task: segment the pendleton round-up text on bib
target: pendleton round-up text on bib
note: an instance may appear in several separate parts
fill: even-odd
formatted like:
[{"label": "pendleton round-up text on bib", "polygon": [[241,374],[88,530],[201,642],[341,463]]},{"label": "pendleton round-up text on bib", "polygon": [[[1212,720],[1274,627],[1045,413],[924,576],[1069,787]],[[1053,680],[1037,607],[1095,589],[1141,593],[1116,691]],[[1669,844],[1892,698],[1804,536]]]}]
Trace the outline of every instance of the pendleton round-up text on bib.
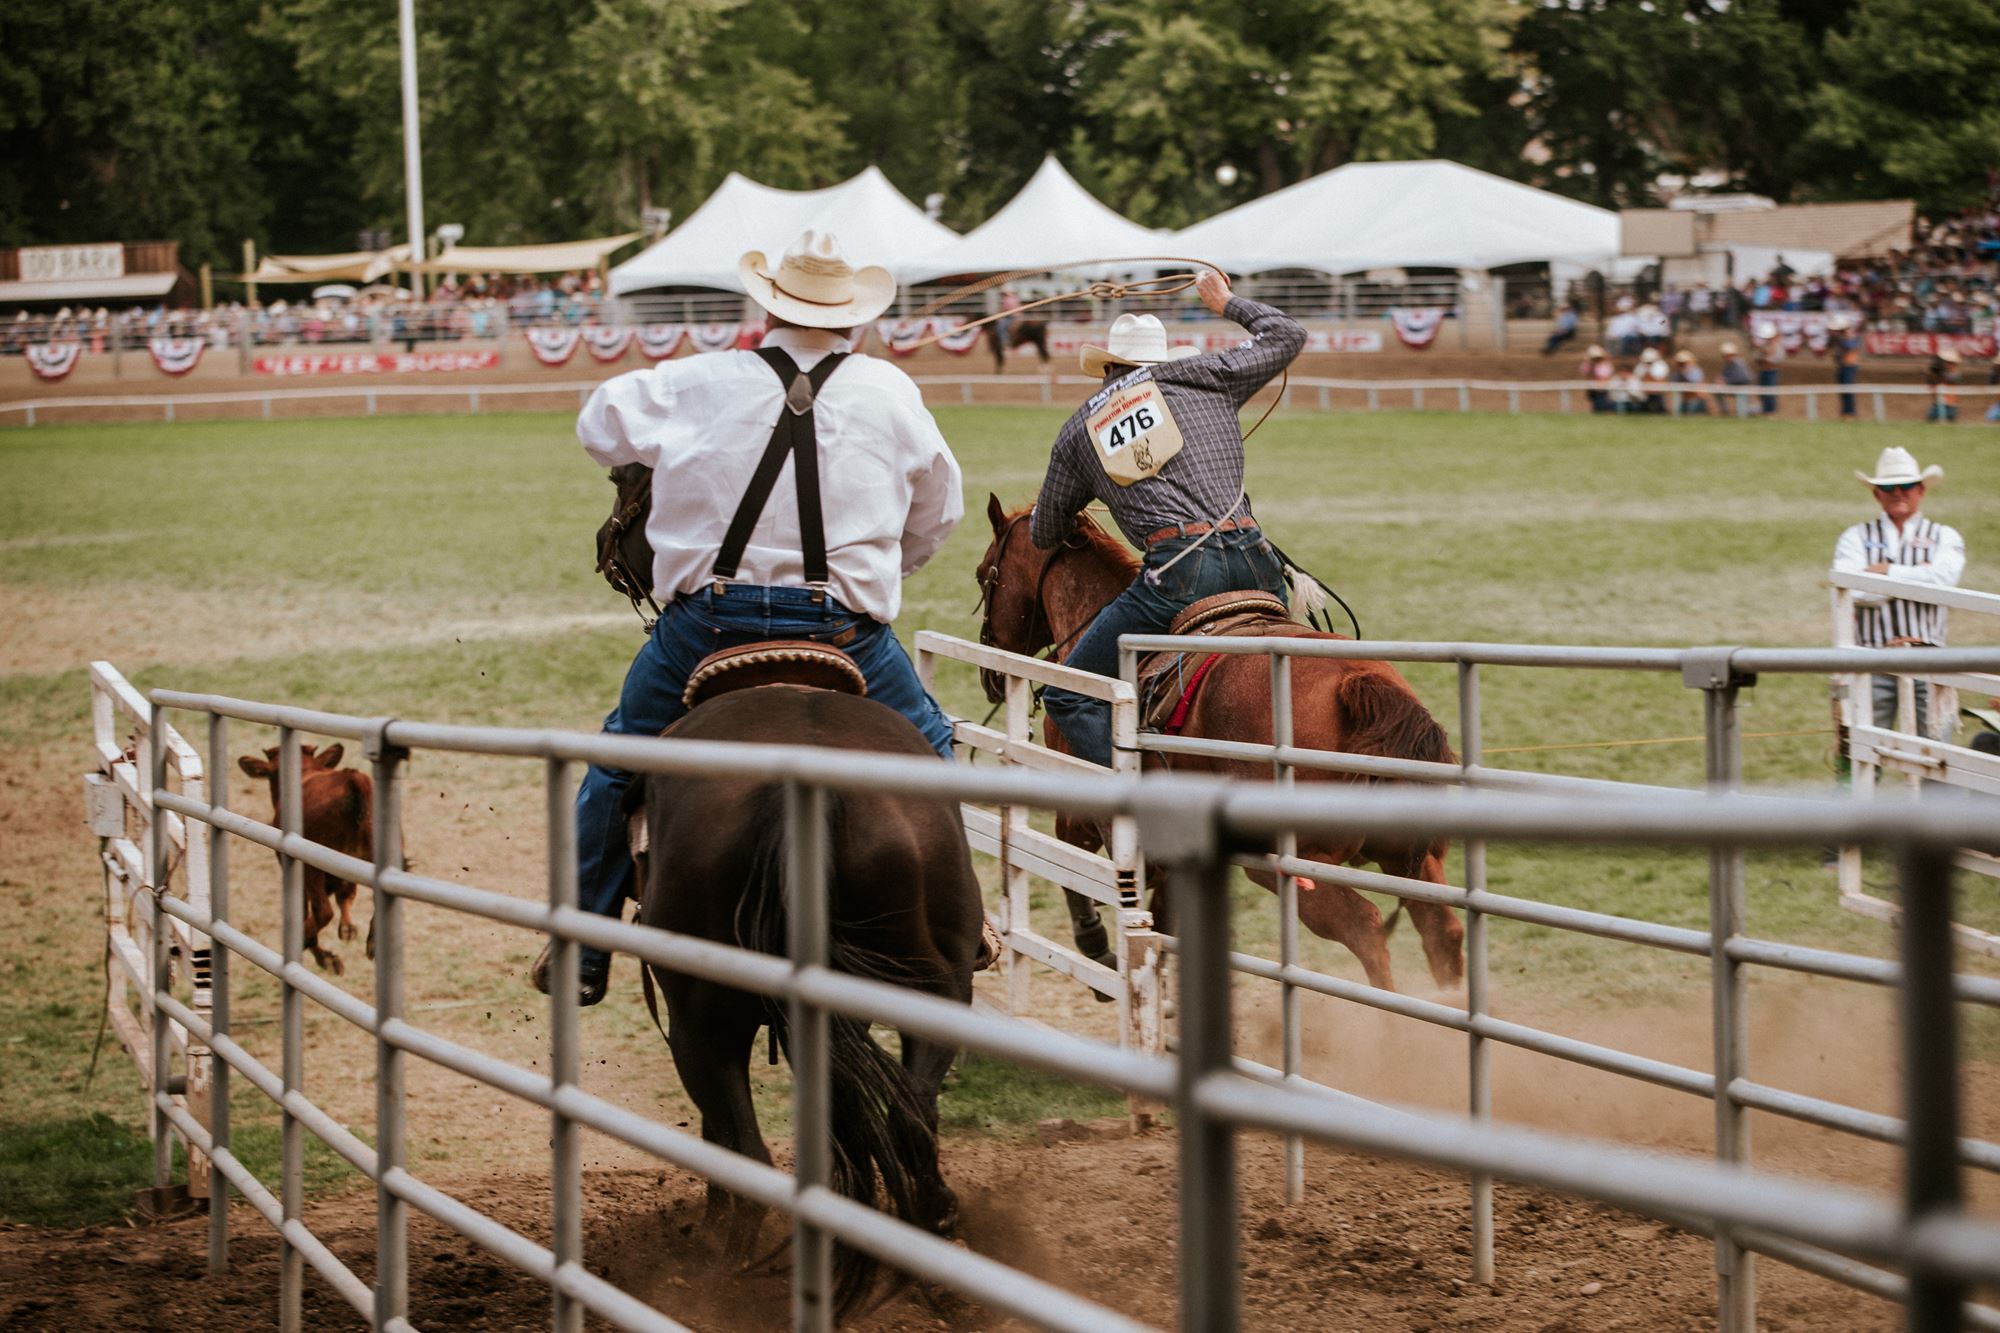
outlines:
[{"label": "pendleton round-up text on bib", "polygon": [[1183,448],[1183,437],[1158,385],[1147,377],[1119,384],[1105,392],[1102,403],[1091,410],[1086,417],[1088,433],[1107,476],[1123,487],[1153,476]]}]

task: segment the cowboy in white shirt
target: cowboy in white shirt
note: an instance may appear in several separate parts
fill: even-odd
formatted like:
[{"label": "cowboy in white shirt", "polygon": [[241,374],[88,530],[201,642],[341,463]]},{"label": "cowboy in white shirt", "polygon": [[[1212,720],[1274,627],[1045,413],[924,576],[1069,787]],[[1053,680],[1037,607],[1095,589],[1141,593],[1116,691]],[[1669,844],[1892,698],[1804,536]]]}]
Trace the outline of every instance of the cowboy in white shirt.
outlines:
[{"label": "cowboy in white shirt", "polygon": [[[852,353],[854,329],[876,319],[893,301],[896,284],[884,268],[849,266],[833,236],[806,231],[774,266],[761,251],[744,255],[738,272],[748,293],[771,317],[761,349],[697,355],[613,378],[596,389],[577,420],[578,437],[593,460],[608,467],[637,462],[653,469],[651,510],[645,533],[655,553],[653,586],[664,612],[629,668],[618,705],[605,720],[606,732],[656,736],[687,711],[681,700],[688,675],[702,658],[721,649],[769,639],[810,639],[839,647],[861,667],[871,697],[903,713],[943,757],[951,754],[951,724],[925,690],[889,625],[900,608],[901,582],[939,549],[963,514],[960,470],[912,380],[886,361]],[[615,917],[633,882],[622,804],[631,774],[592,766],[577,795],[579,902],[588,910]],[[593,1005],[605,994],[609,958],[583,949],[581,1002]],[[788,401],[801,418],[784,453],[775,433]],[[547,951],[533,973],[537,987],[547,991]]]},{"label": "cowboy in white shirt", "polygon": [[[1929,483],[1942,478],[1943,469],[1934,464],[1920,470],[1912,454],[1899,447],[1883,449],[1872,476],[1856,470],[1856,478],[1871,487],[1883,515],[1848,528],[1837,541],[1832,567],[1835,572],[1877,575],[1923,587],[1948,588],[1957,586],[1966,564],[1964,540],[1955,529],[1922,517],[1918,511]],[[1856,593],[1856,644],[1866,647],[1945,646],[1947,611],[1943,607],[1901,599]],[[1877,726],[1894,726],[1897,708],[1895,677],[1877,674],[1872,683],[1873,715]],[[1914,686],[1918,731],[1927,734],[1927,686],[1921,681]]]}]

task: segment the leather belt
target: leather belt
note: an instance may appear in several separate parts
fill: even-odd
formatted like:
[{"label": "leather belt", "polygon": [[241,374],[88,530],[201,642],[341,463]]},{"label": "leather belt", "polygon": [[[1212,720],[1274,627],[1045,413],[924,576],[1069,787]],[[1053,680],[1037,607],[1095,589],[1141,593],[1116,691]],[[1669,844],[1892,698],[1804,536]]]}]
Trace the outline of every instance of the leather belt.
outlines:
[{"label": "leather belt", "polygon": [[1204,521],[1178,524],[1164,527],[1146,535],[1143,545],[1150,546],[1164,540],[1182,537],[1199,537],[1212,531],[1223,532],[1255,529],[1257,525],[1254,519],[1247,517],[1227,519],[1217,525]]}]

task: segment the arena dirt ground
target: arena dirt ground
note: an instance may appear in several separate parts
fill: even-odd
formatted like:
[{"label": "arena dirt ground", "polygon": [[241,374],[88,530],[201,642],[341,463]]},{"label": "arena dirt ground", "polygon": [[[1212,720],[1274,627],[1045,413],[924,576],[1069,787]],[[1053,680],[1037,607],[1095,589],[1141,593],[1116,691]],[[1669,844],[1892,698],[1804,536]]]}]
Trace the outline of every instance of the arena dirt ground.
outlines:
[{"label": "arena dirt ground", "polygon": [[[1333,1153],[1309,1154],[1305,1203],[1283,1204],[1281,1149],[1258,1139],[1242,1151],[1242,1287],[1246,1327],[1394,1332],[1461,1328],[1549,1333],[1713,1328],[1713,1246],[1704,1238],[1594,1204],[1503,1186],[1497,1197],[1497,1286],[1468,1284],[1465,1186],[1447,1175]],[[966,1242],[1147,1322],[1171,1327],[1176,1296],[1174,1139],[1167,1131],[1104,1137],[1042,1145],[960,1139],[948,1147],[948,1172],[964,1202]],[[206,1220],[198,1216],[151,1228],[101,1227],[78,1232],[0,1231],[0,1327],[27,1333],[91,1330],[262,1330],[275,1323],[276,1239],[262,1221],[238,1205],[231,1272],[204,1278]],[[586,1176],[589,1266],[700,1330],[774,1330],[789,1326],[784,1279],[736,1277],[704,1244],[699,1184],[680,1173],[630,1169]],[[452,1233],[419,1217],[411,1222],[411,1320],[420,1327],[507,1331],[546,1324],[548,1293]],[[1902,1326],[1894,1307],[1767,1261],[1758,1266],[1761,1329],[1886,1331]],[[972,1306],[933,1306],[906,1290],[849,1326],[877,1333],[1022,1329],[1020,1322]],[[546,1243],[546,1186],[534,1178],[482,1177],[448,1182],[457,1196]],[[373,1271],[373,1194],[352,1192],[311,1208],[311,1225],[365,1281]],[[340,1297],[309,1275],[304,1323],[314,1329],[357,1325]]]}]

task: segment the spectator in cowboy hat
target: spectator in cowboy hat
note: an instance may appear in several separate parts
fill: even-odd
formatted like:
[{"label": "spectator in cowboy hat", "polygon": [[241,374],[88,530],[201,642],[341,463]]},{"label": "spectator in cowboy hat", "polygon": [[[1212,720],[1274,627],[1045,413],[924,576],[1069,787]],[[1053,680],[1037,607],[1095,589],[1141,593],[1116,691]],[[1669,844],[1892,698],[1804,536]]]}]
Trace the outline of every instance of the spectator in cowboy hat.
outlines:
[{"label": "spectator in cowboy hat", "polygon": [[[1783,335],[1774,321],[1765,320],[1757,323],[1753,331],[1754,335],[1753,344],[1756,361],[1757,382],[1760,387],[1771,388],[1779,384],[1780,372],[1787,355]],[[1778,409],[1778,397],[1772,394],[1760,395],[1760,411],[1764,417],[1774,416]]]},{"label": "spectator in cowboy hat", "polygon": [[[1924,517],[1918,512],[1929,484],[1942,478],[1944,470],[1935,463],[1921,469],[1909,451],[1893,446],[1882,450],[1872,474],[1856,471],[1856,478],[1871,489],[1882,515],[1848,528],[1837,541],[1832,568],[1838,573],[1875,575],[1922,587],[1949,588],[1957,586],[1967,560],[1964,542],[1957,530]],[[1855,594],[1855,643],[1864,647],[1945,646],[1947,614],[1943,607],[1875,594]],[[1894,726],[1897,705],[1896,679],[1877,674],[1872,681],[1872,713],[1877,726]],[[1927,733],[1929,689],[1920,681],[1915,694],[1917,731]]]},{"label": "spectator in cowboy hat", "polygon": [[[942,756],[951,756],[952,726],[926,691],[889,626],[900,607],[902,579],[935,555],[963,513],[960,470],[913,382],[889,361],[852,353],[854,331],[881,316],[896,296],[894,278],[882,267],[855,268],[831,234],[806,230],[775,262],[760,250],[742,256],[738,277],[771,324],[760,351],[729,350],[669,361],[610,379],[596,389],[578,418],[577,436],[592,459],[608,467],[636,464],[652,469],[651,511],[644,530],[654,553],[653,591],[666,607],[630,666],[606,732],[656,736],[687,711],[681,699],[689,675],[702,659],[718,650],[775,638],[813,639],[846,651],[866,678],[869,696],[903,714]],[[580,905],[615,917],[634,879],[622,806],[632,774],[590,766],[578,792],[576,823]],[[774,449],[802,444],[814,449],[818,475],[789,466],[761,495],[751,479]],[[610,959],[586,946],[582,955],[580,1000],[593,1005],[605,995]],[[799,400],[806,434],[778,436],[781,414]],[[537,988],[549,988],[547,950],[532,972]]]},{"label": "spectator in cowboy hat", "polygon": [[1587,348],[1583,362],[1579,365],[1579,377],[1590,382],[1593,386],[1587,391],[1592,413],[1610,413],[1616,410],[1609,387],[1615,372],[1615,368],[1604,347],[1594,344]]},{"label": "spectator in cowboy hat", "polygon": [[[1753,381],[1752,372],[1742,356],[1739,345],[1732,340],[1724,340],[1718,348],[1722,359],[1720,377],[1723,384],[1731,386],[1749,386]],[[1728,412],[1738,416],[1750,416],[1751,412],[1749,395],[1742,393],[1718,396],[1717,404]]]},{"label": "spectator in cowboy hat", "polygon": [[1670,382],[1688,386],[1679,396],[1679,413],[1683,415],[1707,414],[1710,410],[1708,394],[1701,388],[1706,382],[1706,377],[1693,352],[1685,348],[1676,352]]},{"label": "spectator in cowboy hat", "polygon": [[1955,423],[1958,415],[1958,396],[1956,390],[1961,381],[1961,356],[1954,346],[1941,340],[1926,372],[1926,384],[1932,388],[1934,398],[1927,414],[1927,421]]},{"label": "spectator in cowboy hat", "polygon": [[[1140,576],[1102,610],[1077,639],[1065,665],[1104,676],[1117,676],[1119,635],[1166,631],[1179,611],[1213,593],[1257,589],[1287,598],[1283,565],[1259,529],[1243,487],[1244,447],[1237,411],[1297,356],[1307,336],[1299,323],[1272,307],[1233,294],[1224,275],[1208,269],[1196,285],[1207,310],[1245,326],[1251,338],[1226,350],[1204,353],[1168,346],[1163,325],[1152,315],[1121,314],[1105,343],[1081,348],[1081,369],[1105,381],[1059,431],[1032,516],[1029,533],[1036,546],[1050,550],[1068,539],[1083,508],[1094,498],[1104,501],[1115,524],[1143,555]],[[1112,762],[1109,703],[1051,687],[1043,695],[1048,715],[1075,754],[1101,766]]]},{"label": "spectator in cowboy hat", "polygon": [[[1850,313],[1843,312],[1830,315],[1827,322],[1836,369],[1836,382],[1844,387],[1857,383],[1861,344],[1857,318]],[[1856,395],[1844,391],[1839,397],[1839,414],[1842,421],[1856,420]]]}]

